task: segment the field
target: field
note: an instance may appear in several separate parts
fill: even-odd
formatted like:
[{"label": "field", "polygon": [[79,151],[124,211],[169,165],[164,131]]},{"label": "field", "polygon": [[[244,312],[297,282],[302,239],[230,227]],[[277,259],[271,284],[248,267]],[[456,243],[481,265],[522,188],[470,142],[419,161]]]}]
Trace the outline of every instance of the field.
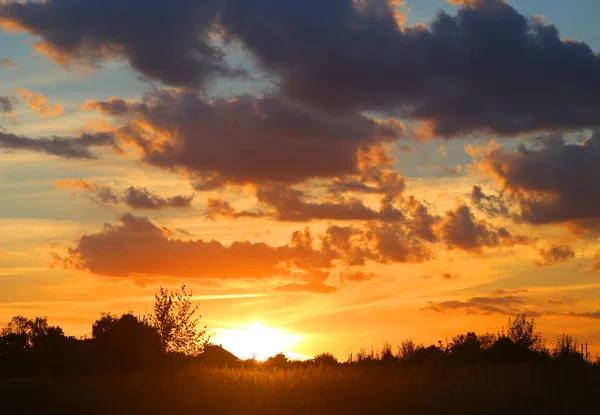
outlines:
[{"label": "field", "polygon": [[2,399],[2,414],[297,414],[575,414],[595,414],[600,410],[600,374],[597,368],[586,367],[510,365],[486,365],[449,370],[411,367],[394,368],[318,367],[287,370],[225,369],[192,368],[173,372],[118,375],[63,379],[13,380],[0,380],[0,395]]}]

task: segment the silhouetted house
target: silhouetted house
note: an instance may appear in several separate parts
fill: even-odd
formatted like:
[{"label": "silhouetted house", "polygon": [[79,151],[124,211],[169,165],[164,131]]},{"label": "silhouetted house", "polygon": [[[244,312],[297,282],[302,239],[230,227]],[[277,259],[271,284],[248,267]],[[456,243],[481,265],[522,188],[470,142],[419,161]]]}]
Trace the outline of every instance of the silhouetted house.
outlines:
[{"label": "silhouetted house", "polygon": [[233,354],[222,347],[222,345],[206,345],[204,349],[203,353],[198,356],[198,362],[202,364],[207,366],[222,367],[234,367],[240,365],[240,359]]}]

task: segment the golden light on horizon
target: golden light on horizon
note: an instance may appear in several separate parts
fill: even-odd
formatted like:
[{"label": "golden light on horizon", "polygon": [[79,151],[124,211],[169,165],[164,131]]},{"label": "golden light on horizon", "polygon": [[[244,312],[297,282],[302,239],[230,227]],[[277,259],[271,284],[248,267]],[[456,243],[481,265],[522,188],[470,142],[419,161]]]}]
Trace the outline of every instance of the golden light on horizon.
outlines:
[{"label": "golden light on horizon", "polygon": [[214,330],[216,334],[212,341],[213,343],[222,345],[225,349],[242,359],[246,359],[255,358],[260,361],[264,360],[279,353],[283,353],[290,358],[303,358],[307,357],[295,352],[295,347],[304,341],[303,335],[281,328],[268,326],[259,322],[254,322],[249,324],[243,325],[233,328],[219,328]]}]

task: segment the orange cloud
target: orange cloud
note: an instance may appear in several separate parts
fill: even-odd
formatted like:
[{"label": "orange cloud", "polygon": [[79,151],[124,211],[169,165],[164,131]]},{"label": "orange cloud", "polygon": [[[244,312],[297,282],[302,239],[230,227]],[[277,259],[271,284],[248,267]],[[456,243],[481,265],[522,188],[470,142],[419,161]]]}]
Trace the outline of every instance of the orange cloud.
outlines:
[{"label": "orange cloud", "polygon": [[56,117],[61,115],[63,111],[63,105],[59,103],[52,105],[48,105],[47,99],[43,95],[42,93],[35,93],[31,91],[23,89],[19,89],[17,92],[19,96],[24,97],[26,104],[31,108],[32,112],[37,113],[43,118],[50,117]]},{"label": "orange cloud", "polygon": [[549,248],[542,248],[539,252],[541,259],[534,262],[538,267],[543,267],[555,265],[559,263],[566,262],[570,260],[575,258],[575,252],[567,245],[554,245]]}]

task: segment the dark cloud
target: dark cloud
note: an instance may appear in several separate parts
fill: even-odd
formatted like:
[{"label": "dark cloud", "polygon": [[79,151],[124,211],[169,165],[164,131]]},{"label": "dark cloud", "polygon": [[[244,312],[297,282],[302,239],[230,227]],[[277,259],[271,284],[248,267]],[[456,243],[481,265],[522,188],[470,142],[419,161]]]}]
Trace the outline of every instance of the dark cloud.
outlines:
[{"label": "dark cloud", "polygon": [[345,282],[354,283],[368,281],[376,277],[376,275],[372,273],[366,273],[362,271],[355,271],[348,269],[340,272],[339,277],[340,281]]},{"label": "dark cloud", "polygon": [[518,217],[512,213],[510,205],[506,200],[502,192],[498,195],[487,195],[480,186],[473,186],[470,196],[470,201],[478,210],[482,211],[491,217],[501,216],[502,217],[513,217],[513,219],[518,219]]},{"label": "dark cloud", "polygon": [[304,283],[293,283],[284,285],[274,288],[275,291],[288,292],[307,292],[321,294],[329,294],[338,291],[336,287],[325,284],[327,279],[328,279],[330,274],[327,272],[315,271],[310,274],[308,282]]},{"label": "dark cloud", "polygon": [[378,210],[367,207],[361,199],[353,198],[337,197],[336,200],[322,202],[318,201],[314,202],[307,201],[307,196],[303,191],[279,185],[258,187],[256,194],[259,202],[275,209],[274,215],[277,220],[284,221],[336,220],[341,220],[345,221],[352,220],[396,222],[404,219],[403,213],[384,201]]},{"label": "dark cloud", "polygon": [[328,187],[329,192],[335,195],[339,195],[345,193],[350,193],[379,194],[386,195],[387,200],[391,201],[402,194],[406,187],[406,180],[398,172],[387,169],[383,169],[377,165],[372,164],[363,166],[360,174],[356,175],[352,175],[336,178]]},{"label": "dark cloud", "polygon": [[245,211],[238,211],[228,202],[222,199],[209,198],[206,204],[206,217],[211,220],[215,220],[219,217],[222,217],[230,219],[251,218],[258,218],[272,216],[271,214],[260,211],[255,212]]},{"label": "dark cloud", "polygon": [[93,159],[98,157],[90,150],[93,148],[107,148],[113,151],[117,152],[121,151],[116,142],[113,134],[105,132],[99,133],[88,133],[75,138],[54,137],[52,138],[33,138],[0,132],[0,149],[18,151],[22,150],[38,152],[65,158],[80,159]]},{"label": "dark cloud", "polygon": [[165,197],[159,196],[145,188],[140,188],[131,186],[125,190],[121,196],[117,195],[112,187],[104,185],[99,185],[89,181],[81,180],[62,180],[54,183],[55,187],[62,188],[77,189],[85,191],[92,194],[91,199],[97,203],[104,206],[111,206],[124,205],[135,210],[162,210],[170,208],[179,209],[190,208],[195,195],[186,196],[180,195]]},{"label": "dark cloud", "polygon": [[600,229],[600,132],[595,132],[592,136],[581,144],[568,144],[562,137],[556,136],[541,140],[532,148],[522,146],[516,151],[508,152],[500,148],[489,151],[479,164],[484,173],[492,176],[503,188],[504,194],[499,196],[507,203],[517,210],[521,219],[529,223],[538,225],[545,224],[566,223],[582,231]]},{"label": "dark cloud", "polygon": [[459,249],[470,252],[481,253],[483,248],[511,247],[517,245],[524,245],[531,244],[534,240],[524,235],[515,235],[510,232],[504,227],[497,228],[483,220],[477,220],[467,205],[460,205],[454,210],[448,211],[441,226],[441,234],[446,244],[449,249]]},{"label": "dark cloud", "polygon": [[156,210],[160,210],[168,208],[173,208],[178,209],[190,207],[194,196],[190,196],[178,195],[164,198],[152,193],[145,188],[128,187],[122,199],[125,204],[134,209]]},{"label": "dark cloud", "polygon": [[458,278],[459,276],[459,274],[443,273],[445,274],[442,274],[441,278],[445,280],[453,280]]},{"label": "dark cloud", "polygon": [[[0,5],[0,19],[9,29],[19,28],[43,39],[37,48],[62,63],[74,60],[95,64],[107,58],[124,58],[143,75],[170,85],[199,87],[214,74],[231,74],[219,45],[238,40],[274,78],[286,96],[321,107],[341,111],[380,110],[423,121],[433,134],[446,137],[486,131],[507,135],[528,131],[597,127],[600,123],[596,114],[600,109],[600,58],[587,44],[562,38],[557,28],[538,18],[526,18],[502,0],[472,0],[459,2],[464,6],[453,16],[440,11],[429,26],[400,27],[396,9],[388,1],[376,0],[205,0],[150,0],[141,10],[133,0],[50,0],[26,2],[9,1]],[[221,36],[214,36],[216,25]]]},{"label": "dark cloud", "polygon": [[371,226],[369,231],[365,235],[371,245],[375,246],[375,252],[378,254],[377,261],[383,263],[390,263],[394,262],[403,263],[419,263],[426,262],[435,258],[434,252],[415,234],[410,230],[410,225],[404,224],[384,224],[380,225]]},{"label": "dark cloud", "polygon": [[0,96],[0,114],[9,114],[14,111],[14,107],[17,102],[16,98],[8,96]]},{"label": "dark cloud", "polygon": [[[485,315],[498,314],[513,316],[523,312],[528,303],[527,298],[519,296],[509,295],[508,296],[480,297],[473,297],[463,301],[458,300],[438,302],[429,302],[427,306],[422,309],[424,311],[431,311],[439,313],[444,313],[448,311],[463,311],[469,314],[481,314]],[[535,311],[528,310],[524,313],[531,317],[535,317],[541,315]]]},{"label": "dark cloud", "polygon": [[0,4],[0,24],[5,24],[10,29],[18,28],[41,38],[41,43],[36,45],[38,50],[45,53],[58,62],[64,64],[75,61],[96,65],[107,59],[124,59],[136,70],[145,76],[168,84],[182,86],[199,86],[216,73],[232,74],[232,70],[225,64],[223,52],[216,46],[211,34],[222,0],[150,0],[140,3],[135,0],[49,0],[25,2],[10,1]]},{"label": "dark cloud", "polygon": [[[498,314],[501,315],[514,316],[518,314],[525,314],[529,317],[551,316],[572,317],[596,319],[600,319],[600,312],[557,311],[540,308],[540,304],[527,297],[515,295],[514,294],[521,292],[527,292],[527,290],[494,290],[494,295],[490,296],[472,297],[465,300],[454,300],[438,302],[430,302],[420,311],[430,311],[440,313],[445,313],[449,311],[461,311],[467,314],[486,315]],[[561,305],[561,303],[547,301],[548,304],[555,305]]]},{"label": "dark cloud", "polygon": [[238,184],[262,182],[294,183],[317,177],[333,177],[360,173],[358,151],[371,146],[397,139],[403,132],[397,124],[385,125],[359,114],[330,115],[277,96],[258,98],[246,95],[229,100],[219,99],[210,102],[194,93],[157,90],[148,94],[141,103],[127,103],[118,99],[102,102],[90,102],[86,106],[118,118],[125,124],[122,130],[142,149],[144,162],[169,169],[185,171],[195,180],[197,189],[215,188],[230,183]]},{"label": "dark cloud", "polygon": [[540,249],[539,254],[542,260],[536,260],[535,263],[537,266],[542,267],[550,266],[565,262],[575,258],[575,253],[569,246],[565,245],[554,245],[549,248],[544,248]]},{"label": "dark cloud", "polygon": [[441,11],[429,26],[399,27],[393,10],[378,1],[357,2],[353,0],[255,0],[229,0],[220,19],[230,35],[241,40],[266,68],[279,77],[283,93],[296,99],[335,110],[361,109],[395,111],[400,115],[427,121],[436,135],[449,136],[485,131],[506,135],[527,131],[555,129],[577,129],[600,125],[600,58],[584,43],[562,39],[557,29],[538,18],[526,18],[502,0],[469,1],[454,17]]}]

